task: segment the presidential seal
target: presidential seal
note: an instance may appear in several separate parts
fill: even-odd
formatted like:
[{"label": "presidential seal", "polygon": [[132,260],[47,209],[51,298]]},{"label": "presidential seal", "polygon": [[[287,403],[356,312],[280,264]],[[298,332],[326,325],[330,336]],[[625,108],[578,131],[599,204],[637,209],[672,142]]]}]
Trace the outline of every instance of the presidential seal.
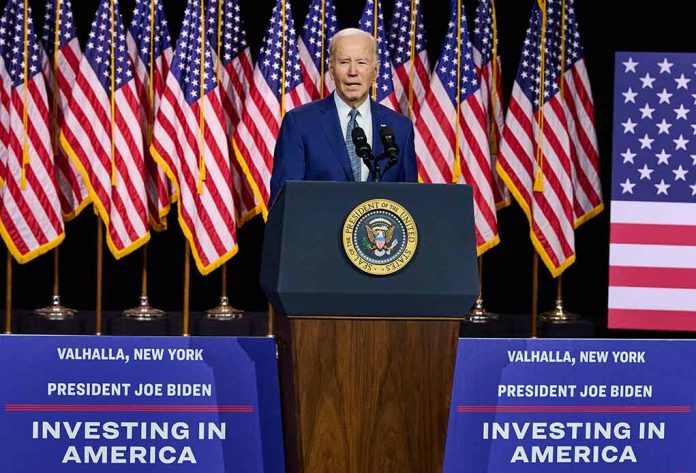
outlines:
[{"label": "presidential seal", "polygon": [[348,258],[356,267],[367,273],[380,276],[395,273],[408,264],[415,252],[418,240],[416,224],[409,212],[399,204],[393,201],[384,199],[373,199],[360,204],[351,211],[344,223],[342,234],[343,247]]}]

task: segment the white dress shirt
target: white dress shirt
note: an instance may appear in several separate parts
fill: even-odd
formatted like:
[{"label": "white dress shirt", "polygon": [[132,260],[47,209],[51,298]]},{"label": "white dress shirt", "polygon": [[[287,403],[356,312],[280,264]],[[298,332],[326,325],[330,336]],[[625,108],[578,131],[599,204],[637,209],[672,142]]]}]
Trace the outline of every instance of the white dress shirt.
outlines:
[{"label": "white dress shirt", "polygon": [[[356,119],[356,124],[364,130],[367,141],[372,147],[372,121],[371,114],[370,99],[368,98],[357,108],[358,112]],[[338,94],[334,93],[334,97],[342,131],[343,131],[345,140],[350,140],[353,138],[345,135],[350,116],[350,111],[353,109],[341,99]],[[369,169],[361,159],[361,172],[360,181],[366,181],[369,174]]]}]

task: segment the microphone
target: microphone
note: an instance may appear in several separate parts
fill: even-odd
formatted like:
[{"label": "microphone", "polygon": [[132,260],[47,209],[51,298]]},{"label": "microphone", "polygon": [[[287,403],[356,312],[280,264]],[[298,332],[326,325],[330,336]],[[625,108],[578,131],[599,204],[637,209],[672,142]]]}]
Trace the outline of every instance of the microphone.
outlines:
[{"label": "microphone", "polygon": [[390,126],[384,125],[380,128],[379,135],[380,133],[380,138],[384,146],[384,154],[390,158],[390,160],[396,160],[399,150],[393,131]]},{"label": "microphone", "polygon": [[356,154],[360,157],[365,161],[373,159],[372,154],[371,146],[367,143],[367,139],[364,131],[361,127],[355,126],[351,133],[351,137],[356,150]]}]

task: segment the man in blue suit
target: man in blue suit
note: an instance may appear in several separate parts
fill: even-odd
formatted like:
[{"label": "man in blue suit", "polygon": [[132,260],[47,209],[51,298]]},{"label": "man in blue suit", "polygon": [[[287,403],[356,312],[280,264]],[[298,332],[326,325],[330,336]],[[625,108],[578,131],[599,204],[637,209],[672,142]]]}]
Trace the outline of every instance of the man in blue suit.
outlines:
[{"label": "man in blue suit", "polygon": [[[368,169],[357,157],[352,145],[351,130],[357,126],[362,127],[375,157],[383,152],[383,147],[379,134],[380,127],[387,125],[392,128],[399,150],[398,163],[385,172],[382,180],[392,182],[417,182],[413,125],[408,118],[385,107],[368,98],[371,86],[376,78],[379,66],[376,42],[370,34],[358,29],[349,28],[340,31],[334,36],[330,44],[329,72],[335,83],[336,91],[325,98],[296,108],[286,114],[282,123],[274,154],[274,166],[271,181],[271,203],[287,180],[358,181],[366,181],[372,178]],[[381,165],[383,170],[387,161],[382,161]]]}]

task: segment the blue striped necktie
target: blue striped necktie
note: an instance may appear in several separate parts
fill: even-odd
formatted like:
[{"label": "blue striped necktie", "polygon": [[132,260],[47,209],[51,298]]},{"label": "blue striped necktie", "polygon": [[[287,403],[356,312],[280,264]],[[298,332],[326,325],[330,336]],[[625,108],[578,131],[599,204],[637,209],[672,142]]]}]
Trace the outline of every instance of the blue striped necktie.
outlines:
[{"label": "blue striped necktie", "polygon": [[357,126],[356,117],[359,113],[357,109],[352,109],[349,113],[349,119],[346,130],[346,143],[348,154],[350,159],[353,176],[355,181],[361,181],[361,160],[356,153],[355,146],[352,139],[352,131]]}]

